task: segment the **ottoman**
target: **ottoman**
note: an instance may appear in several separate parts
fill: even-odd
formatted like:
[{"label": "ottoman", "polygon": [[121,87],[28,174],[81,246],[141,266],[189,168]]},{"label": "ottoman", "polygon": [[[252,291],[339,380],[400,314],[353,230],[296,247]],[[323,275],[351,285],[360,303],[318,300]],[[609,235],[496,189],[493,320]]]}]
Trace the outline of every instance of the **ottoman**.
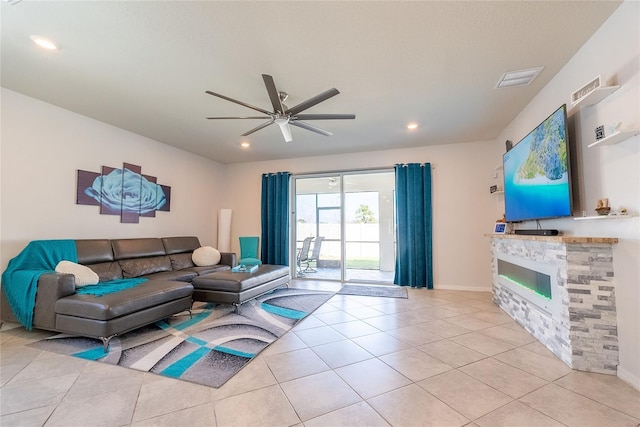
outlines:
[{"label": "ottoman", "polygon": [[289,266],[261,264],[255,272],[245,272],[219,271],[196,277],[191,281],[194,288],[192,297],[194,301],[199,301],[232,304],[236,307],[234,312],[238,313],[239,307],[243,303],[282,286],[288,285],[290,278]]}]

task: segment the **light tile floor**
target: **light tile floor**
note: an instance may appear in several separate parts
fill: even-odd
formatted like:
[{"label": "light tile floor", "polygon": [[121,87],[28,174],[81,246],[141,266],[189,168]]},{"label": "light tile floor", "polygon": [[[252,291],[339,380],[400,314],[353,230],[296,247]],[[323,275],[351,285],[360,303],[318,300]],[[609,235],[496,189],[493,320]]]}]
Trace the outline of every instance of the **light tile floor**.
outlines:
[{"label": "light tile floor", "polygon": [[[640,422],[640,393],[614,376],[572,371],[492,303],[490,293],[409,289],[409,299],[400,299],[337,295],[264,351],[219,390],[131,370],[35,350],[25,345],[50,334],[5,326],[0,334],[0,425],[5,426],[377,426],[638,426]],[[336,291],[341,286],[338,282],[294,281],[293,286]]]}]

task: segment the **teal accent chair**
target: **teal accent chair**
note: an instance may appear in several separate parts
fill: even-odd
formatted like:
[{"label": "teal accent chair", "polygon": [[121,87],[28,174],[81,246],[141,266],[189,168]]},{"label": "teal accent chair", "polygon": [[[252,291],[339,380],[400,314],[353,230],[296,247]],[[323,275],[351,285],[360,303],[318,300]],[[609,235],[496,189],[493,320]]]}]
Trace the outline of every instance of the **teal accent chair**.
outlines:
[{"label": "teal accent chair", "polygon": [[259,241],[259,237],[255,236],[243,236],[239,237],[240,247],[240,259],[238,262],[239,265],[261,265],[262,261],[258,259]]}]

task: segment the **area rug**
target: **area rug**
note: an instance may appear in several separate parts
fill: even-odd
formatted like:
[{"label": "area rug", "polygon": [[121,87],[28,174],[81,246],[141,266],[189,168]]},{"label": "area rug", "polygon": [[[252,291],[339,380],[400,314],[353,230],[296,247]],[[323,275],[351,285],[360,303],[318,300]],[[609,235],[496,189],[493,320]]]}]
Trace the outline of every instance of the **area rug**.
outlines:
[{"label": "area rug", "polygon": [[408,295],[406,287],[394,286],[389,286],[375,285],[371,286],[361,285],[344,285],[337,294],[346,295],[369,296],[380,297],[403,298],[408,298]]},{"label": "area rug", "polygon": [[188,381],[216,388],[221,386],[260,352],[334,295],[330,292],[290,288],[283,288],[241,305],[240,314],[235,314],[233,306],[200,303],[194,306],[192,316],[185,312],[156,323],[113,338],[110,343],[108,353],[104,354],[101,340],[61,334],[33,343],[28,346],[48,351],[149,372],[164,376]]}]

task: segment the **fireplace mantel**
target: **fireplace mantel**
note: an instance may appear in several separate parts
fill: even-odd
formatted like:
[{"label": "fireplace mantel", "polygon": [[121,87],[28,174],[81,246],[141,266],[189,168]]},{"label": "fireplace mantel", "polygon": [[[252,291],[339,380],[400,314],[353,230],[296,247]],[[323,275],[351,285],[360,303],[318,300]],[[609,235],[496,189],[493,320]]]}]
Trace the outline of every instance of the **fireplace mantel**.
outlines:
[{"label": "fireplace mantel", "polygon": [[568,236],[563,235],[553,236],[523,235],[509,234],[486,234],[484,235],[493,238],[536,241],[556,242],[570,244],[594,244],[598,243],[609,244],[614,244],[618,243],[618,238],[594,237]]},{"label": "fireplace mantel", "polygon": [[[616,375],[618,362],[618,346],[612,245],[618,243],[618,238],[566,236],[541,236],[502,234],[487,234],[491,241],[493,281],[493,301],[569,366],[575,369]],[[499,264],[504,266],[505,262],[525,270],[532,270],[550,277],[552,298],[548,300],[527,288],[516,283],[499,270]]]}]

